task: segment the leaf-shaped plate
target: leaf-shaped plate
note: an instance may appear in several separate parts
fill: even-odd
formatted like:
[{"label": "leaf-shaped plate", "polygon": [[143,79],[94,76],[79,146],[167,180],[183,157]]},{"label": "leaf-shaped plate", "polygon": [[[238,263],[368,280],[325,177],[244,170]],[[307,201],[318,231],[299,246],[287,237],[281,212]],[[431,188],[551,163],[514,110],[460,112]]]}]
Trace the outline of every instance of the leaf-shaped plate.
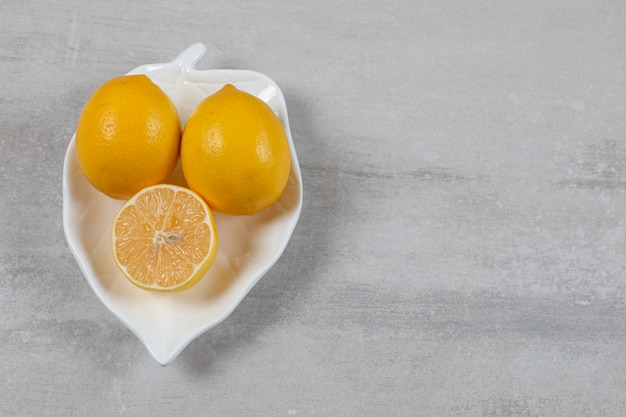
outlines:
[{"label": "leaf-shaped plate", "polygon": [[[65,156],[63,176],[63,219],[65,235],[71,250],[89,284],[102,303],[139,338],[156,360],[162,365],[170,364],[192,340],[221,322],[231,313],[250,290],[281,256],[291,236],[300,215],[303,196],[301,174],[289,126],[286,104],[281,90],[270,78],[257,72],[241,70],[195,70],[194,66],[207,50],[203,43],[195,43],[169,63],[142,65],[128,74],[143,73],[150,77],[172,99],[178,110],[183,125],[197,104],[203,99],[229,83],[264,100],[278,116],[286,131],[291,151],[292,167],[287,187],[277,202],[268,208],[252,216],[229,216],[216,213],[215,217],[219,238],[219,248],[215,262],[205,277],[194,287],[182,293],[172,294],[153,293],[136,288],[126,280],[115,265],[112,254],[110,236],[112,220],[124,202],[112,199],[94,189],[83,175],[78,165],[75,149],[75,134],[71,139]],[[184,185],[182,174],[178,168],[168,182]]]}]

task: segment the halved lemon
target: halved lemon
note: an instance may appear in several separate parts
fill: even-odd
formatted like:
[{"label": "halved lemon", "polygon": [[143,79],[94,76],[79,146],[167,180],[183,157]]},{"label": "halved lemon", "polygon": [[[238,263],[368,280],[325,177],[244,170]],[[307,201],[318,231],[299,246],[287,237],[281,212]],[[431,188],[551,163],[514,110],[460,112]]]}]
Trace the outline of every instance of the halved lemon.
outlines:
[{"label": "halved lemon", "polygon": [[125,277],[133,284],[140,288],[155,291],[178,291],[190,288],[204,276],[214,261],[218,245],[218,239],[213,214],[203,199],[194,192],[186,188],[168,184],[161,184],[145,188],[136,194],[121,207],[114,220],[112,230],[112,246],[115,262]]}]

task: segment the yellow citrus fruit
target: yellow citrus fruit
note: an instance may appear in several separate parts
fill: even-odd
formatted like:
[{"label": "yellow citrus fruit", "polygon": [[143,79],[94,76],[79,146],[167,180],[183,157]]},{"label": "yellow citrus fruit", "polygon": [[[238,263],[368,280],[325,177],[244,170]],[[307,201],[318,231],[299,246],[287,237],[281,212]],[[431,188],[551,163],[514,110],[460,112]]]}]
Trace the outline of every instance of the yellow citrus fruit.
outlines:
[{"label": "yellow citrus fruit", "polygon": [[112,246],[115,262],[125,277],[136,286],[147,290],[160,291],[178,291],[192,287],[204,276],[214,261],[217,252],[218,240],[215,223],[211,210],[202,198],[187,188],[166,184],[161,184],[143,189],[126,202],[116,215],[112,229]]},{"label": "yellow citrus fruit", "polygon": [[164,92],[145,75],[131,75],[114,78],[97,89],[85,105],[77,125],[76,136],[76,149],[79,165],[86,178],[95,188],[113,198],[127,199],[142,189],[165,181],[173,171],[178,161],[181,134],[180,123],[175,106]]},{"label": "yellow citrus fruit", "polygon": [[268,105],[260,99],[227,84],[221,90],[205,99],[196,107],[188,120],[182,135],[180,160],[184,177],[189,187],[203,197],[213,210],[227,214],[238,215],[253,214],[269,206],[278,199],[286,187],[291,165],[290,150],[286,133],[279,119]]}]

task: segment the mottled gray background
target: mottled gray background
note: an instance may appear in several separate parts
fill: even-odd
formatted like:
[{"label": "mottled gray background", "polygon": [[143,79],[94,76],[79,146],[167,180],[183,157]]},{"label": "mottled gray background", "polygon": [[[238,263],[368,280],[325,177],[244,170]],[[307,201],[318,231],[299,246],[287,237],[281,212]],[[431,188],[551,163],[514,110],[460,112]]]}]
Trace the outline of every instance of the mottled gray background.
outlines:
[{"label": "mottled gray background", "polygon": [[[1,1],[0,11],[0,416],[626,416],[626,4],[617,0],[443,1],[158,1]],[[209,49],[198,67],[251,69],[271,76],[283,89],[303,176],[305,199],[300,222],[283,257],[224,323],[192,342],[171,366],[161,368],[136,338],[95,297],[70,253],[63,234],[61,178],[64,154],[85,100],[100,84],[143,63],[166,62],[198,40]]]}]

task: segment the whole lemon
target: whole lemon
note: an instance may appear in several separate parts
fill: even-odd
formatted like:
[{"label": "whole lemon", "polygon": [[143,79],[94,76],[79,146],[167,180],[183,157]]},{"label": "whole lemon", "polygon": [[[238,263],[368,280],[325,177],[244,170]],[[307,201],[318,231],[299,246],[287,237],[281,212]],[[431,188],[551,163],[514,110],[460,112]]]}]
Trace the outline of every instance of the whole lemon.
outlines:
[{"label": "whole lemon", "polygon": [[184,177],[189,187],[203,198],[213,210],[226,214],[239,215],[253,214],[269,206],[279,198],[286,186],[291,166],[290,149],[286,133],[279,119],[268,105],[260,99],[231,85],[227,84],[219,91],[203,100],[195,109],[188,120],[182,135],[180,160]]},{"label": "whole lemon", "polygon": [[76,149],[79,165],[87,180],[98,190],[113,198],[126,200],[143,188],[165,181],[175,168],[178,161],[181,135],[180,122],[176,108],[167,95],[145,75],[128,75],[114,78],[100,86],[87,101],[77,124],[76,137]]}]

